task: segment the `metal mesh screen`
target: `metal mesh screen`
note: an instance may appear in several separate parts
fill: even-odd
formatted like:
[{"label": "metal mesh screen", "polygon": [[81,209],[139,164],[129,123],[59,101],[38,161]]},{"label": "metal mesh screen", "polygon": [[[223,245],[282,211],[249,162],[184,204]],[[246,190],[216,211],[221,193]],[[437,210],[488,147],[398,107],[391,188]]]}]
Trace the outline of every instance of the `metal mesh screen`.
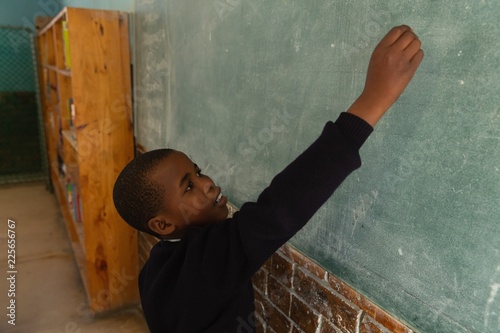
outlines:
[{"label": "metal mesh screen", "polygon": [[37,85],[34,34],[25,28],[0,27],[0,184],[22,182],[38,180],[47,180],[45,146]]}]

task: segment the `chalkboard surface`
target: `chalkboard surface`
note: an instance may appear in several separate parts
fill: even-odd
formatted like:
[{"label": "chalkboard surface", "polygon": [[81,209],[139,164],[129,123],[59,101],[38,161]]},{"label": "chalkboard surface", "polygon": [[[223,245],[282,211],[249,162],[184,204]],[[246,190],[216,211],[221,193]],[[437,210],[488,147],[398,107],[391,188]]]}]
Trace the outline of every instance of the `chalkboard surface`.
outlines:
[{"label": "chalkboard surface", "polygon": [[292,244],[384,308],[406,322],[418,332],[500,332],[500,38],[500,1],[423,1],[378,0],[374,1],[152,0],[136,0],[136,69],[135,74],[136,130],[138,142],[148,149],[169,146],[186,152],[217,182],[236,206],[255,198],[274,176],[316,138],[327,120],[333,120],[348,107],[361,91],[370,54],[379,40],[392,26],[405,23],[413,27],[422,40],[426,58],[410,86],[382,121],[361,151],[364,165],[349,178],[303,230],[292,240]]}]

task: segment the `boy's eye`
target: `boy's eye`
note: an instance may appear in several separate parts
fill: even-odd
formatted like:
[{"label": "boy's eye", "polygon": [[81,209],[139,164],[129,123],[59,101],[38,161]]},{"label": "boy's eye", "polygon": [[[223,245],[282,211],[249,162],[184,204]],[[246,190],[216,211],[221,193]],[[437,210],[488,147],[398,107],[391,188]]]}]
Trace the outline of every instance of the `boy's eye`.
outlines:
[{"label": "boy's eye", "polygon": [[[196,167],[195,172],[196,172],[196,176],[199,177],[203,177],[204,175],[202,174],[202,170],[200,168]],[[186,189],[186,192],[191,191],[194,186],[193,182],[191,181],[189,181]]]}]

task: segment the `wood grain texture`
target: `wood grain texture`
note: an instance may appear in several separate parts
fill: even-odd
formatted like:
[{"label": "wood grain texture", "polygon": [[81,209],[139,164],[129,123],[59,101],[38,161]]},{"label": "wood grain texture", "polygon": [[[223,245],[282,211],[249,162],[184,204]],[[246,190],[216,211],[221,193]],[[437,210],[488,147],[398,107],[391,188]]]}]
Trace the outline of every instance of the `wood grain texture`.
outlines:
[{"label": "wood grain texture", "polygon": [[[91,310],[97,312],[106,311],[138,302],[137,278],[138,268],[137,232],[127,225],[116,212],[112,199],[112,188],[119,173],[134,156],[131,102],[130,51],[128,32],[128,14],[114,11],[66,8],[39,33],[38,41],[42,70],[41,88],[50,161],[53,166],[52,179],[75,251],[75,255],[87,290]],[[67,175],[71,175],[79,189],[82,203],[83,222],[75,222],[69,210],[64,187],[66,179],[61,178],[58,168],[58,154],[65,160]],[[62,20],[67,20],[70,46],[71,68],[68,72],[65,68],[62,29]],[[68,98],[74,99],[76,114],[73,129],[69,124]],[[46,94],[46,89],[57,91],[58,100]],[[59,126],[65,131],[66,137],[60,135]],[[76,136],[76,143],[68,138],[72,135]]]}]

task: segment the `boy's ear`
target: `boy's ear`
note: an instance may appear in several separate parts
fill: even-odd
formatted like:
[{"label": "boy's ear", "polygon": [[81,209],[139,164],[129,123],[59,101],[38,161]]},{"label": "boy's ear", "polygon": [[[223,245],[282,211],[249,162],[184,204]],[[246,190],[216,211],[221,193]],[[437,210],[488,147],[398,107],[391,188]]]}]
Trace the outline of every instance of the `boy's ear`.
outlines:
[{"label": "boy's ear", "polygon": [[171,235],[176,229],[176,225],[173,223],[169,222],[165,215],[157,215],[149,220],[148,223],[149,228],[154,232],[160,235],[165,236]]}]

